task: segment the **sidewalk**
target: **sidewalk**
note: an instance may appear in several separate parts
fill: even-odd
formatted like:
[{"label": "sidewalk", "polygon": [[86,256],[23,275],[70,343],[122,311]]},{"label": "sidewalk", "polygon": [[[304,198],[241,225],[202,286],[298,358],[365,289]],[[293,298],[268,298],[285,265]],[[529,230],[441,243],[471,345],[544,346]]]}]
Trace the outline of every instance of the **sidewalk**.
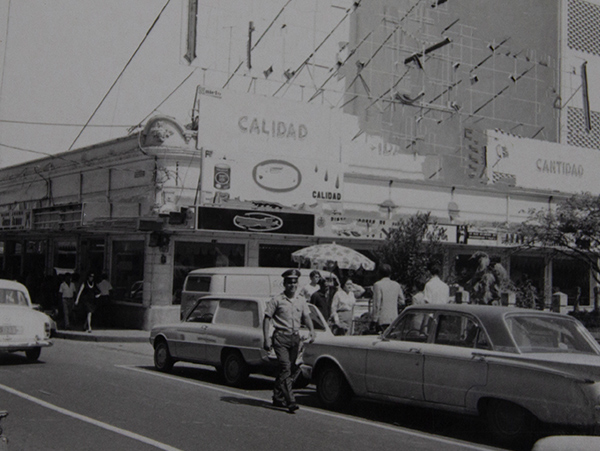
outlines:
[{"label": "sidewalk", "polygon": [[123,329],[95,329],[90,333],[80,330],[59,330],[53,331],[51,338],[57,338],[82,341],[105,342],[128,342],[149,343],[150,332],[145,330]]}]

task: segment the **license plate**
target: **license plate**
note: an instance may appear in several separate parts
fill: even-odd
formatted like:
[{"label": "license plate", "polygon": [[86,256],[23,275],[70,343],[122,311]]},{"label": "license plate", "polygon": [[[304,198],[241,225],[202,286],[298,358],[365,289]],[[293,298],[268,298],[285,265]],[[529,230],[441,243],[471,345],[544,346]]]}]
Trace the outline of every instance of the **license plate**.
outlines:
[{"label": "license plate", "polygon": [[21,329],[17,326],[13,325],[0,325],[0,335],[15,335],[19,333]]}]

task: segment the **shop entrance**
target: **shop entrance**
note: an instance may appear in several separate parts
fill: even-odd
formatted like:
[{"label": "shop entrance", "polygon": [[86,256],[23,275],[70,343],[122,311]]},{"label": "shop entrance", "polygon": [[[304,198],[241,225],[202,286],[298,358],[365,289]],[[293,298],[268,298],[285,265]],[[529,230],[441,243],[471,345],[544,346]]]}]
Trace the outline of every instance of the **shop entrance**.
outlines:
[{"label": "shop entrance", "polygon": [[590,275],[588,266],[584,263],[575,259],[569,258],[555,258],[552,263],[553,267],[552,274],[552,280],[553,292],[559,291],[568,295],[568,305],[573,305],[577,302],[579,306],[590,306],[590,297],[589,293],[590,281]]}]

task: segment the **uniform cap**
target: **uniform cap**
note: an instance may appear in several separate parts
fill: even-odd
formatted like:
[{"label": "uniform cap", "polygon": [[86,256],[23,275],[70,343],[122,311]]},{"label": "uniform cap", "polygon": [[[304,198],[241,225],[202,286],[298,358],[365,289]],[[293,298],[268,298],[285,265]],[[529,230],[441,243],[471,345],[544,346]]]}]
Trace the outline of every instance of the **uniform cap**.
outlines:
[{"label": "uniform cap", "polygon": [[285,279],[289,279],[292,278],[297,279],[299,278],[301,273],[300,272],[298,269],[289,269],[282,273],[282,277]]}]

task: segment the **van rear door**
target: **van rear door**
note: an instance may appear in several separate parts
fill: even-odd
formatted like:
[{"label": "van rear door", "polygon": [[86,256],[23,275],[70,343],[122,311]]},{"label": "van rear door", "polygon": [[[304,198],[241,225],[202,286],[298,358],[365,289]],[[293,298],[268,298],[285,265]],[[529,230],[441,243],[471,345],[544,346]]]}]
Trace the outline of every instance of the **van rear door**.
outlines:
[{"label": "van rear door", "polygon": [[211,275],[195,274],[189,274],[186,278],[182,292],[181,299],[181,308],[180,306],[181,319],[185,318],[198,299],[211,293],[211,288],[213,276]]}]

